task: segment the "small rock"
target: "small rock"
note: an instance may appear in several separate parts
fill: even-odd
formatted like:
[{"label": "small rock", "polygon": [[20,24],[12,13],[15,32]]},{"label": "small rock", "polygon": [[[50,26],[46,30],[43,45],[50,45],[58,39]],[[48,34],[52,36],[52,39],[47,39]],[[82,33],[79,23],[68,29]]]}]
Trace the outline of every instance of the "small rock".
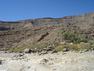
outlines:
[{"label": "small rock", "polygon": [[66,52],[70,50],[68,48],[64,48],[63,51],[64,52]]},{"label": "small rock", "polygon": [[26,48],[24,51],[24,53],[31,53],[31,49]]},{"label": "small rock", "polygon": [[47,51],[43,51],[39,53],[39,55],[46,54],[47,54]]},{"label": "small rock", "polygon": [[52,53],[57,53],[57,51],[56,50],[52,50]]},{"label": "small rock", "polygon": [[2,64],[2,60],[0,60],[0,66]]},{"label": "small rock", "polygon": [[24,54],[19,54],[19,58],[20,57],[24,56]]},{"label": "small rock", "polygon": [[45,64],[50,60],[46,59],[42,59],[40,62],[40,63]]}]

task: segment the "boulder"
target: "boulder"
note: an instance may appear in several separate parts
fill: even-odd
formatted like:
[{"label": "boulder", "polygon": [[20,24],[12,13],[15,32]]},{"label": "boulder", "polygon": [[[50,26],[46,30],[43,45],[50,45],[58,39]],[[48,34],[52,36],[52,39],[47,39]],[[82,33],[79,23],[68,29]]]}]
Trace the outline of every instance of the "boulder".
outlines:
[{"label": "boulder", "polygon": [[24,51],[24,53],[31,53],[31,49],[26,48]]}]

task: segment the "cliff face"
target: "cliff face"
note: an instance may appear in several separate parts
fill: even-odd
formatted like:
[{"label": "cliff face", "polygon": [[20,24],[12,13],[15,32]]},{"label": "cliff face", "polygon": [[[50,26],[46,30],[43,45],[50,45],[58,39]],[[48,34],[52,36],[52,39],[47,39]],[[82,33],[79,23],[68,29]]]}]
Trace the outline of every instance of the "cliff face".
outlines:
[{"label": "cliff face", "polygon": [[[60,33],[60,31],[64,31],[75,32],[82,34],[83,34],[89,39],[93,39],[94,37],[94,14],[92,13],[88,14],[86,14],[79,16],[68,16],[61,18],[45,18],[33,19],[25,20],[14,22],[8,22],[0,21],[0,50],[6,50],[10,48],[22,48],[20,49],[28,48],[39,47],[37,48],[46,47],[49,45],[52,45],[56,43],[59,43],[65,41],[64,37],[62,37],[62,33]],[[42,44],[44,45],[41,45]]]}]

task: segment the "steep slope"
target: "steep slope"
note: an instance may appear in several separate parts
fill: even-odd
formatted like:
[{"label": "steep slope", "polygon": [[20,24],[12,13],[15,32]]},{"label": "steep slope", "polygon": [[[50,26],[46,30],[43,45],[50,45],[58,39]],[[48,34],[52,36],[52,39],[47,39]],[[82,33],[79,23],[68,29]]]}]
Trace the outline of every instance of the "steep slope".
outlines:
[{"label": "steep slope", "polygon": [[[65,38],[63,34],[63,33],[67,32],[71,32],[75,34],[81,35],[81,37],[86,37],[84,38],[88,40],[93,40],[94,38],[94,13],[89,13],[91,14],[86,14],[79,16],[68,16],[61,18],[43,18],[35,19],[23,20],[15,22],[7,22],[1,21],[0,24],[0,50],[10,50],[11,47],[14,51],[14,49],[18,50],[16,49],[20,49],[22,50],[26,48],[44,48],[50,46],[54,46],[55,48],[57,43],[58,44],[62,42],[68,42],[66,43],[74,42],[78,42],[78,38],[78,36],[75,41],[71,41],[71,37],[68,39]],[[82,38],[79,41],[85,41]],[[77,36],[73,35],[71,36],[75,36],[75,37]]]}]

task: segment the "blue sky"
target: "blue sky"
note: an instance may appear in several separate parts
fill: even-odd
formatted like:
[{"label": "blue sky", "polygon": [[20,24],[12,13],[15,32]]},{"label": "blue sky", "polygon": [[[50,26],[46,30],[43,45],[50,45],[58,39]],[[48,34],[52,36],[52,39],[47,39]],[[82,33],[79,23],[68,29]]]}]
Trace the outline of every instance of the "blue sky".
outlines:
[{"label": "blue sky", "polygon": [[77,15],[85,13],[94,12],[94,0],[0,0],[0,20],[9,20],[7,21],[13,20],[11,21],[17,20],[28,19],[37,18],[48,17],[52,17],[56,18],[61,17],[72,15]]}]

